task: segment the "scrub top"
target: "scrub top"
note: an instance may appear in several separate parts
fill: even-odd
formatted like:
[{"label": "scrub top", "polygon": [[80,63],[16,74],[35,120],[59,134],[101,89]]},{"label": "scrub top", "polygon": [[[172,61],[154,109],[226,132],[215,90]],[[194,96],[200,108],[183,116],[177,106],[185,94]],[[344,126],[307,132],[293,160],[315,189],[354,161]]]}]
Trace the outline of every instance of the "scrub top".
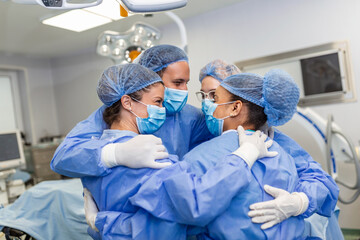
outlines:
[{"label": "scrub top", "polygon": [[[146,231],[154,233],[154,239],[185,239],[187,226],[183,223],[204,226],[227,208],[235,195],[247,187],[251,175],[246,163],[240,157],[230,157],[200,177],[188,172],[189,167],[187,162],[178,162],[176,156],[170,155],[169,159],[165,159],[161,161],[170,161],[175,164],[159,170],[146,168],[140,169],[132,169],[120,166],[114,167],[112,173],[101,177],[82,177],[83,186],[89,189],[100,211],[96,219],[96,225],[103,239],[109,239],[114,238],[125,239],[129,238],[134,239],[149,239],[149,234],[144,235]],[[159,187],[156,202],[151,203],[153,211],[162,211],[166,204],[173,212],[157,218],[149,211],[145,212],[143,207],[135,205],[132,200],[137,201],[143,197],[137,195],[143,186],[150,187]],[[127,141],[137,135],[135,132],[115,130],[105,130],[101,140],[110,143]],[[184,208],[182,202],[188,204],[188,208]],[[179,221],[168,221],[175,218]],[[143,196],[147,199],[155,198]],[[185,199],[179,197],[180,193]],[[193,195],[194,191],[198,194]]]},{"label": "scrub top", "polygon": [[[100,139],[104,129],[109,128],[103,120],[103,112],[107,106],[102,106],[93,113],[85,120],[77,124],[66,137],[62,143],[57,149],[51,162],[51,169],[59,174],[71,177],[98,176],[104,176],[112,171],[101,163],[101,149],[109,142]],[[199,144],[212,138],[213,137],[207,129],[204,116],[201,110],[190,105],[186,104],[180,112],[173,114],[168,114],[164,124],[154,135],[160,138],[170,154],[176,155],[181,159],[186,153]]]}]

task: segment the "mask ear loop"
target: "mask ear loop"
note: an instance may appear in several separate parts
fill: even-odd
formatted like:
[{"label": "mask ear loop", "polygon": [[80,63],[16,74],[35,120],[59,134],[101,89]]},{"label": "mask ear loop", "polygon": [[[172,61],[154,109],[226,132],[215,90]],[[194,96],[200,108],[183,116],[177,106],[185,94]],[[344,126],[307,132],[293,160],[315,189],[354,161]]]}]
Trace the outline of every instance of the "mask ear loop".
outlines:
[{"label": "mask ear loop", "polygon": [[[146,106],[146,107],[149,106],[144,103],[136,99],[132,98],[131,99]],[[129,111],[137,117],[140,118],[142,117],[140,117],[131,110],[131,106],[129,110]]]},{"label": "mask ear loop", "polygon": [[[218,104],[217,105],[217,106],[230,104],[235,102],[237,101],[232,101],[230,102]],[[218,118],[216,119],[224,120],[230,117],[231,117],[231,113],[230,115],[223,118]],[[215,113],[215,110],[214,111]]]}]

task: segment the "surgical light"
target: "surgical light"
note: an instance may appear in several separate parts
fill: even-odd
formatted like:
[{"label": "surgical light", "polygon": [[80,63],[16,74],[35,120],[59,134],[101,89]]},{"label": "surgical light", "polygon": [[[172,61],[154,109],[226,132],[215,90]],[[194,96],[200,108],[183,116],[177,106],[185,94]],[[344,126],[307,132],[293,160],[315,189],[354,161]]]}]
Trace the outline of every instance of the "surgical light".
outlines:
[{"label": "surgical light", "polygon": [[98,38],[97,49],[97,53],[102,56],[111,58],[116,64],[125,63],[131,63],[140,53],[149,48],[157,44],[161,36],[161,34],[159,30],[149,25],[142,23],[137,23],[127,31],[123,33],[116,32],[112,31],[106,31],[101,34]]},{"label": "surgical light", "polygon": [[120,10],[120,14],[123,18],[127,16],[129,12],[136,13],[145,13],[154,12],[167,11],[179,8],[186,6],[188,0],[136,0],[116,0],[120,3],[121,7]]}]

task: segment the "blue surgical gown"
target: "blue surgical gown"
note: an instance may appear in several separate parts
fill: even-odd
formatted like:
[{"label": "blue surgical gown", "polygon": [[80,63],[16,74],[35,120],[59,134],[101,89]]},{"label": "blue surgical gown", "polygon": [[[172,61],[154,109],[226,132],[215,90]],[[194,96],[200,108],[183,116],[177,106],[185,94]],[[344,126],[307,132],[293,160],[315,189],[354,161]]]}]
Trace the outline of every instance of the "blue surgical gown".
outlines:
[{"label": "blue surgical gown", "polygon": [[[204,226],[227,208],[235,195],[247,187],[251,178],[250,172],[245,162],[239,157],[227,157],[222,163],[211,169],[200,178],[186,171],[190,168],[187,162],[177,162],[177,157],[170,154],[170,158],[162,161],[171,161],[175,163],[169,167],[159,170],[145,168],[141,169],[132,169],[120,166],[113,168],[112,173],[101,177],[82,177],[83,186],[90,190],[100,211],[96,220],[96,225],[104,239],[116,238],[121,239],[144,239],[145,230],[153,233],[154,239],[186,239],[186,224],[193,224]],[[150,207],[154,212],[169,208],[174,211],[165,214],[158,219],[141,208],[133,204],[132,199],[136,202],[143,197],[137,195],[141,187],[150,188],[156,187],[159,192],[150,204],[146,205],[146,208]],[[137,135],[133,132],[116,130],[105,130],[101,140],[110,143],[127,141]],[[146,194],[146,191],[141,191],[141,194]],[[114,212],[123,212],[118,215]],[[178,221],[167,221],[177,219]],[[182,203],[186,201],[186,206]]]},{"label": "blue surgical gown", "polygon": [[274,140],[288,153],[294,158],[299,178],[299,183],[294,191],[299,192],[303,192],[309,197],[309,207],[302,215],[305,217],[310,217],[313,213],[317,213],[323,216],[330,217],[335,208],[338,199],[339,189],[334,180],[321,168],[320,164],[314,161],[311,156],[292,139],[280,131],[275,128],[274,136]]},{"label": "blue surgical gown", "polygon": [[[280,146],[274,142],[270,150],[280,153],[274,158],[262,158],[255,162],[251,170],[252,174],[252,178],[247,188],[237,194],[226,211],[221,214],[207,225],[207,238],[219,239],[301,239],[303,234],[304,226],[303,217],[292,217],[269,229],[264,231],[260,229],[260,224],[254,224],[248,216],[249,206],[254,203],[273,199],[270,195],[266,194],[262,187],[266,184],[292,192],[297,188],[298,180],[294,160]],[[184,161],[188,162],[190,166],[190,170],[200,176],[219,163],[219,159],[234,151],[239,147],[237,131],[231,130],[224,133],[220,136],[202,144],[192,150],[184,157]],[[154,189],[148,189],[149,194],[143,193],[141,188],[138,194],[141,194],[135,202],[143,208],[146,202],[158,203],[154,199],[158,191],[154,186]],[[149,211],[153,214],[160,217],[166,215],[168,210],[164,210],[160,212]],[[145,208],[147,211],[152,209]]]},{"label": "blue surgical gown", "polygon": [[[278,151],[279,155],[274,158],[264,158],[256,162],[253,166],[250,177],[246,166],[240,165],[242,169],[233,180],[229,182],[229,174],[228,170],[229,166],[219,159],[227,159],[229,163],[238,165],[242,161],[239,157],[229,154],[238,148],[238,137],[236,131],[230,131],[214,139],[200,145],[188,153],[180,164],[183,168],[171,167],[157,171],[153,170],[153,174],[143,182],[134,195],[129,198],[130,203],[141,208],[141,212],[136,213],[138,219],[132,218],[130,222],[124,215],[124,209],[119,209],[114,212],[99,212],[96,221],[98,228],[102,228],[101,223],[111,227],[106,229],[110,231],[113,227],[120,231],[120,227],[127,224],[148,225],[153,227],[145,230],[154,233],[154,238],[149,237],[145,239],[158,239],[159,236],[163,236],[163,231],[159,226],[160,222],[171,223],[167,221],[176,222],[180,224],[188,224],[200,226],[207,226],[206,236],[217,239],[300,239],[304,229],[303,217],[292,217],[268,230],[262,231],[259,224],[253,224],[247,215],[250,204],[260,201],[273,199],[263,191],[263,184],[268,184],[293,192],[298,181],[295,164],[292,158],[283,151],[275,142],[270,151]],[[190,163],[195,166],[204,159],[215,164],[207,169],[206,173],[199,178],[195,175],[184,172],[185,168],[193,168],[186,163]],[[121,185],[123,175],[117,176],[114,172],[104,178],[110,176],[116,187]],[[107,194],[114,201],[124,201],[119,194],[113,195]],[[234,194],[234,188],[240,184],[243,186]],[[180,237],[171,237],[171,239],[184,239],[184,235]],[[123,192],[124,188],[118,191]]]},{"label": "blue surgical gown", "polygon": [[[100,139],[103,130],[107,128],[102,115],[106,106],[102,106],[88,117],[87,119],[77,124],[67,136],[61,145],[57,149],[51,162],[51,169],[60,174],[71,177],[96,176],[104,176],[112,171],[102,164],[101,160],[101,150],[108,142]],[[201,110],[192,106],[187,104],[180,112],[167,115],[165,123],[154,135],[162,139],[163,143],[170,154],[177,155],[180,159],[189,151],[196,146],[212,137],[206,126],[204,115]]]}]

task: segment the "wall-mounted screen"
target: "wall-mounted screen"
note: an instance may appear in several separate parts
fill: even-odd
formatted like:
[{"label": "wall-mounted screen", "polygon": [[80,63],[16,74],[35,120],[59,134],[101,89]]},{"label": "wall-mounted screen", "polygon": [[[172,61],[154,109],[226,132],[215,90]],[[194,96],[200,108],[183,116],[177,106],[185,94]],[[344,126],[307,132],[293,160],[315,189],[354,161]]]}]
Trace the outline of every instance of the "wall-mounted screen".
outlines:
[{"label": "wall-mounted screen", "polygon": [[0,171],[3,170],[17,167],[25,163],[25,161],[23,151],[22,144],[19,131],[11,131],[13,132],[8,132],[0,133]]},{"label": "wall-mounted screen", "polygon": [[308,58],[300,60],[303,80],[304,90],[304,95],[306,96],[335,92],[343,92],[342,79],[340,71],[339,57],[337,53],[333,53],[321,56]]},{"label": "wall-mounted screen", "polygon": [[299,105],[303,106],[355,101],[356,97],[354,87],[347,42],[340,42],[338,43],[332,43],[304,49],[274,55],[255,59],[238,62],[235,64],[244,72],[251,72],[263,75],[271,69],[277,68],[282,69],[289,73],[294,79],[300,89],[300,96]]}]

